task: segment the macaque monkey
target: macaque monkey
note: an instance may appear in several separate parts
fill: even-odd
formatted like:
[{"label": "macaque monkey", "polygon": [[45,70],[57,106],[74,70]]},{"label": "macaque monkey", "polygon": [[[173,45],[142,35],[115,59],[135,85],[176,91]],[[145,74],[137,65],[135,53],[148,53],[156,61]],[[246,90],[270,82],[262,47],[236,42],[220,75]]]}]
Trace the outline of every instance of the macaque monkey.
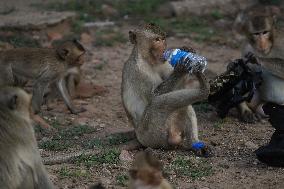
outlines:
[{"label": "macaque monkey", "polygon": [[[263,102],[273,102],[282,105],[284,104],[284,32],[276,28],[276,17],[280,14],[280,10],[276,7],[272,6],[255,6],[244,12],[238,19],[240,27],[240,31],[246,36],[247,42],[242,54],[252,52],[259,61],[261,65],[263,82],[257,90],[251,102],[249,103],[244,102],[239,105],[242,119],[247,122],[261,120],[265,115],[262,109]],[[250,65],[253,70],[255,65]]]},{"label": "macaque monkey", "polygon": [[[209,93],[209,86],[206,79],[202,73],[195,73],[200,84],[200,89],[184,89],[184,83],[188,76],[185,66],[180,65],[173,69],[171,65],[164,62],[162,57],[166,47],[165,34],[161,31],[159,27],[153,24],[148,24],[142,28],[129,32],[129,37],[131,42],[134,46],[132,53],[124,65],[122,77],[122,101],[128,117],[134,127],[137,139],[144,147],[159,148],[163,148],[167,149],[179,147],[192,150],[192,143],[199,142],[198,135],[198,129],[196,115],[194,110],[191,104],[206,99]],[[196,152],[205,153],[205,148],[196,150]]]},{"label": "macaque monkey", "polygon": [[30,115],[31,103],[31,96],[21,89],[12,87],[2,87],[0,90],[0,131],[1,135],[0,140],[0,188],[7,189],[51,189],[55,188],[51,182],[45,169],[38,149],[33,127],[31,123]]},{"label": "macaque monkey", "polygon": [[71,103],[70,96],[67,89],[66,79],[65,78],[68,68],[77,66],[81,64],[85,50],[81,44],[77,40],[69,41],[64,43],[56,49],[40,48],[18,48],[2,51],[0,51],[0,85],[6,85],[25,86],[25,85],[29,79],[33,80],[33,90],[32,105],[35,113],[38,113],[43,102],[43,97],[51,83],[55,83],[69,110],[75,114],[82,112],[85,109],[78,109]]},{"label": "macaque monkey", "polygon": [[162,163],[149,152],[138,152],[133,163],[133,167],[129,170],[130,178],[129,189],[173,189],[173,188],[169,183],[163,176],[162,169]]}]

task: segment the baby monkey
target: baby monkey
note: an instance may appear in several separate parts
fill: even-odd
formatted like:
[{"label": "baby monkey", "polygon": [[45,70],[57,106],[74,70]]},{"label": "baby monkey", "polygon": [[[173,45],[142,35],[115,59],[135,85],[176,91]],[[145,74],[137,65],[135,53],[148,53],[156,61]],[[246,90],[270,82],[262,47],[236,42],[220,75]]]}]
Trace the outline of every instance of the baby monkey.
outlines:
[{"label": "baby monkey", "polygon": [[42,162],[38,149],[33,127],[31,123],[30,115],[31,103],[31,96],[21,89],[12,87],[4,87],[0,89],[0,146],[0,188],[7,189],[53,189],[54,187],[50,180]]},{"label": "baby monkey", "polygon": [[163,176],[162,171],[162,163],[149,152],[145,151],[146,152],[140,152],[137,154],[133,163],[133,167],[129,170],[130,178],[130,180],[129,189],[171,189],[173,188],[169,183]]},{"label": "baby monkey", "polygon": [[0,51],[0,86],[7,85],[24,87],[28,80],[33,80],[33,91],[32,104],[34,112],[38,113],[43,102],[43,97],[51,83],[55,83],[69,110],[75,114],[82,112],[85,109],[77,109],[71,102],[67,87],[65,76],[67,72],[68,68],[77,66],[82,64],[83,58],[85,51],[84,47],[76,40],[71,41],[67,41],[55,49],[45,48],[18,48]]},{"label": "baby monkey", "polygon": [[141,28],[134,31],[129,31],[129,37],[131,42],[134,46],[132,53],[127,61],[124,65],[122,77],[122,101],[129,119],[134,127],[137,139],[144,147],[159,148],[175,148],[180,147],[184,149],[193,149],[201,155],[207,154],[204,146],[195,148],[194,145],[199,143],[197,121],[195,112],[191,104],[206,99],[209,93],[209,86],[203,74],[199,72],[195,74],[200,84],[200,89],[185,89],[185,82],[188,76],[186,67],[181,64],[174,69],[170,64],[166,63],[163,59],[163,54],[166,48],[165,33],[161,31],[159,27],[153,24],[148,24]]}]

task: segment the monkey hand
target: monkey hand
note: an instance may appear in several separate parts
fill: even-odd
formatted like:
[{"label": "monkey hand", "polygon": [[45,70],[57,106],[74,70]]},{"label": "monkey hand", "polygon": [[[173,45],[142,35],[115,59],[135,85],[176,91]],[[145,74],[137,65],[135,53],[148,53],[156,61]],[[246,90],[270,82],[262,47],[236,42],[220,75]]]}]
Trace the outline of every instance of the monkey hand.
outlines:
[{"label": "monkey hand", "polygon": [[245,54],[244,59],[245,57],[245,63],[258,64],[259,64],[259,63],[256,57],[252,52],[247,52],[249,53]]}]

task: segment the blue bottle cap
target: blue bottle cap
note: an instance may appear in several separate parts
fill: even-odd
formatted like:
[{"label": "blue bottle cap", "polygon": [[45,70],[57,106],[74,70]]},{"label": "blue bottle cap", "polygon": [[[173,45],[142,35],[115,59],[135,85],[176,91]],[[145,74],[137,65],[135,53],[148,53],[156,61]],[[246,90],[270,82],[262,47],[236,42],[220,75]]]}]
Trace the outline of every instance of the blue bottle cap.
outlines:
[{"label": "blue bottle cap", "polygon": [[192,148],[195,150],[199,150],[204,148],[205,146],[205,144],[203,142],[199,141],[200,142],[196,142],[192,143]]}]

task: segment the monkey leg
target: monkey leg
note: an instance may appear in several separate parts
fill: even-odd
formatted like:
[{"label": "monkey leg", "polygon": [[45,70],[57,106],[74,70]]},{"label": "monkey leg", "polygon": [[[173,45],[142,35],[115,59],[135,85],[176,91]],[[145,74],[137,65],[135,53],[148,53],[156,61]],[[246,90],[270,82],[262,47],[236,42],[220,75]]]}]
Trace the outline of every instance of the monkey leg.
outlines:
[{"label": "monkey leg", "polygon": [[11,67],[9,66],[10,67],[5,66],[4,68],[4,66],[0,66],[0,70],[2,70],[1,74],[0,75],[0,86],[4,86],[2,85],[8,86],[6,85],[10,86],[15,85],[15,81],[13,76]]},{"label": "monkey leg", "polygon": [[76,114],[86,111],[87,110],[83,108],[83,107],[79,109],[76,109],[72,103],[71,104],[71,99],[66,86],[66,82],[64,78],[60,78],[58,82],[57,81],[57,86],[64,101],[68,108],[71,112],[71,113]]},{"label": "monkey leg", "polygon": [[240,114],[242,122],[243,121],[247,123],[255,123],[257,120],[257,118],[253,111],[249,108],[247,102],[243,102],[239,104],[238,107]]},{"label": "monkey leg", "polygon": [[33,88],[32,105],[34,113],[36,114],[39,113],[41,106],[42,105],[45,92],[46,89],[48,88],[49,84],[48,80],[39,80],[34,84]]}]

